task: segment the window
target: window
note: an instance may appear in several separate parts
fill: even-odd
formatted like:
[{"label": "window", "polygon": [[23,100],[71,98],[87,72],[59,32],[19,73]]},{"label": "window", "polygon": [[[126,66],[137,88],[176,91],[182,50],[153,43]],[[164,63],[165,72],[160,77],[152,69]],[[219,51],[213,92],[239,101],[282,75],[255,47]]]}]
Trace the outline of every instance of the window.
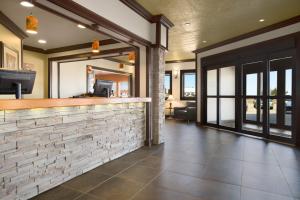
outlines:
[{"label": "window", "polygon": [[181,70],[180,72],[181,76],[180,94],[180,99],[183,100],[196,100],[196,74],[195,70]]},{"label": "window", "polygon": [[172,71],[165,71],[164,83],[165,89],[165,94],[172,94]]}]

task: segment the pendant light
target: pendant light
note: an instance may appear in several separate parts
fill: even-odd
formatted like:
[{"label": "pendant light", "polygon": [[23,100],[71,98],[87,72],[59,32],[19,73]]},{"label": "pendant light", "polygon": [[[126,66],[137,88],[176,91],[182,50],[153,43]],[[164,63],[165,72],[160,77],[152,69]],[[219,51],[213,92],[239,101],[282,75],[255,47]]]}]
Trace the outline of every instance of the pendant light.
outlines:
[{"label": "pendant light", "polygon": [[122,63],[119,64],[119,69],[124,69],[124,64]]},{"label": "pendant light", "polygon": [[100,51],[100,45],[99,40],[94,40],[92,44],[92,52],[95,53],[99,53]]},{"label": "pendant light", "polygon": [[128,55],[128,59],[130,63],[134,63],[135,61],[135,53],[134,52],[130,52]]},{"label": "pendant light", "polygon": [[31,14],[30,15],[26,17],[26,32],[32,34],[37,34],[38,32],[37,33],[38,25],[38,19],[34,16]]}]

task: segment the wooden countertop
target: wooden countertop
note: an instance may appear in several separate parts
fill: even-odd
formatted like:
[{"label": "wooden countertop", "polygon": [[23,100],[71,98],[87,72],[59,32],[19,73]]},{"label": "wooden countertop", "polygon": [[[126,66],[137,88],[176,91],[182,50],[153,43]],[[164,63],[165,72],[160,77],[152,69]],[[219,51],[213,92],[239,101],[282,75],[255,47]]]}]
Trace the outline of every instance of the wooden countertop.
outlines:
[{"label": "wooden countertop", "polygon": [[93,105],[98,105],[114,103],[132,103],[147,102],[151,102],[151,98],[107,98],[95,97],[91,97],[89,98],[75,98],[53,99],[22,99],[18,100],[14,99],[8,100],[0,100],[0,110],[11,110],[30,109],[41,108],[62,107],[80,106]]}]

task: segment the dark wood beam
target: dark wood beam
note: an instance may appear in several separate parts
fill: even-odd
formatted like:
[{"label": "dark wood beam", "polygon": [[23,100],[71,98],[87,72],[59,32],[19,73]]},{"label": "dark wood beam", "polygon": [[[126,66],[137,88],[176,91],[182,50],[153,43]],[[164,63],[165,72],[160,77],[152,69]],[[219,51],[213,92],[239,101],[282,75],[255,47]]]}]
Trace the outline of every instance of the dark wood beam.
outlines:
[{"label": "dark wood beam", "polygon": [[166,64],[174,63],[178,63],[191,62],[195,62],[195,59],[184,59],[182,60],[174,60],[166,61]]}]

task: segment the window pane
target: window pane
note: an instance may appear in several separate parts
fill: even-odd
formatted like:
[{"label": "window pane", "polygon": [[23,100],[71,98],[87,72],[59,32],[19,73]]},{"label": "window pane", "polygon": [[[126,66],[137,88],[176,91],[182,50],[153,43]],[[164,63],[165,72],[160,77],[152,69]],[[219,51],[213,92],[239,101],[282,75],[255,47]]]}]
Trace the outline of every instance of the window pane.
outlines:
[{"label": "window pane", "polygon": [[276,124],[277,122],[277,101],[278,103],[277,99],[269,99],[269,123],[272,124]]},{"label": "window pane", "polygon": [[233,98],[220,98],[219,107],[220,105],[220,125],[228,127],[230,127],[234,128],[235,126],[235,99]]},{"label": "window pane", "polygon": [[285,126],[291,126],[292,124],[292,100],[285,100]]},{"label": "window pane", "polygon": [[164,81],[165,90],[165,94],[171,94],[171,75],[169,74],[165,74]]},{"label": "window pane", "polygon": [[192,98],[196,96],[196,76],[194,72],[187,72],[189,73],[184,73],[183,78],[184,79],[183,86],[183,96],[186,97]]},{"label": "window pane", "polygon": [[215,98],[207,98],[207,123],[216,124],[217,124],[217,99]]},{"label": "window pane", "polygon": [[273,96],[277,96],[277,71],[270,71],[269,84],[269,88],[270,94],[268,95]]},{"label": "window pane", "polygon": [[292,69],[288,69],[286,70],[285,71],[285,88],[286,94],[284,95],[292,95]]},{"label": "window pane", "polygon": [[256,96],[257,94],[257,86],[258,74],[256,73],[252,74],[247,74],[246,79],[246,95]]},{"label": "window pane", "polygon": [[246,101],[246,108],[245,106],[246,112],[246,120],[251,121],[257,121],[257,103],[256,99],[251,98],[247,98]]},{"label": "window pane", "polygon": [[220,70],[220,81],[219,85],[220,89],[220,95],[235,95],[235,68],[233,65],[232,67],[228,67],[222,68]]},{"label": "window pane", "polygon": [[207,95],[217,95],[217,70],[210,70],[208,71],[207,72]]}]

